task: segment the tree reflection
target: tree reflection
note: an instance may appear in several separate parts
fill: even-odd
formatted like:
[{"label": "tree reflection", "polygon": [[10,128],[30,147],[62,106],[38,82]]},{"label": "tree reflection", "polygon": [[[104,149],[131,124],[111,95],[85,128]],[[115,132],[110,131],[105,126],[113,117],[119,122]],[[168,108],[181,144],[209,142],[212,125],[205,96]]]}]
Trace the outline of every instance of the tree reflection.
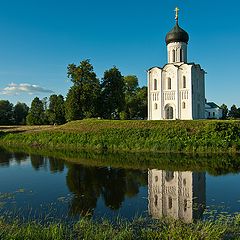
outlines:
[{"label": "tree reflection", "polygon": [[52,173],[57,172],[62,172],[64,169],[64,161],[60,159],[52,157],[49,157],[49,168]]},{"label": "tree reflection", "polygon": [[12,158],[13,158],[13,154],[1,148],[0,149],[0,165],[5,166],[9,166],[9,163]]},{"label": "tree reflection", "polygon": [[80,165],[69,165],[69,170],[67,176],[67,184],[70,191],[74,193],[74,196],[70,204],[69,209],[69,215],[75,215],[79,214],[84,215],[89,214],[93,214],[95,207],[96,207],[98,198],[102,196],[106,206],[114,210],[116,210],[120,208],[126,196],[131,197],[135,196],[139,191],[139,187],[142,185],[147,185],[147,173],[140,170],[135,170],[115,169],[108,167],[102,168],[92,167],[88,167]]},{"label": "tree reflection", "polygon": [[46,167],[47,164],[44,157],[39,155],[30,155],[31,162],[32,166],[35,170],[39,170],[40,168],[44,166]]}]

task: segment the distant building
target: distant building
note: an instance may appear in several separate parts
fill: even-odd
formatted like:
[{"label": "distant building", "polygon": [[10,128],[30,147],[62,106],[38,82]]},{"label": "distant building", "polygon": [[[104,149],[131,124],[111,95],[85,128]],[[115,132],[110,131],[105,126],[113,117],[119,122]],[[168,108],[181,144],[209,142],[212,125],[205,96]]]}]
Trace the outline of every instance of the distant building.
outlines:
[{"label": "distant building", "polygon": [[153,67],[148,70],[148,120],[179,119],[205,119],[205,71],[201,68],[199,64],[189,63],[187,59],[187,47],[189,39],[188,33],[178,26],[178,8],[176,8],[176,24],[172,30],[166,35],[166,39],[168,62],[164,67]]},{"label": "distant building", "polygon": [[154,169],[148,171],[148,207],[149,213],[153,218],[158,219],[162,217],[170,217],[176,219],[180,219],[185,222],[189,223],[196,219],[201,219],[205,208],[206,202],[206,186],[205,173],[195,173],[188,171],[184,172],[176,171],[175,172],[171,171],[159,170]]},{"label": "distant building", "polygon": [[208,119],[221,119],[222,117],[222,110],[218,105],[213,102],[206,102],[205,105],[205,118]]}]

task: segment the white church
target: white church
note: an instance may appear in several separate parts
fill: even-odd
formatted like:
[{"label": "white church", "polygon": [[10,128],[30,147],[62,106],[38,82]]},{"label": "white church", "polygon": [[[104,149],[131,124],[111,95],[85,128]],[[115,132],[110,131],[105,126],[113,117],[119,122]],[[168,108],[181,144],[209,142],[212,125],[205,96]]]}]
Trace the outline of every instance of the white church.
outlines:
[{"label": "white church", "polygon": [[176,18],[175,16],[176,23],[172,30],[166,35],[166,39],[168,63],[162,67],[153,67],[148,70],[148,120],[180,119],[184,120],[199,119],[205,119],[205,72],[199,64],[192,63],[188,62],[187,55],[187,49],[189,38],[188,33],[178,26],[178,8],[176,8]]}]

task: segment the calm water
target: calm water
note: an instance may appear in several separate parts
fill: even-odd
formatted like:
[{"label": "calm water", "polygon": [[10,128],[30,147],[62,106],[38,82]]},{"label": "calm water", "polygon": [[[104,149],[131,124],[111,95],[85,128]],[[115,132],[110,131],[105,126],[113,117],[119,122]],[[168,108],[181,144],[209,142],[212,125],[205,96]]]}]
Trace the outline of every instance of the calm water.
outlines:
[{"label": "calm water", "polygon": [[205,172],[177,171],[171,171],[156,169],[137,170],[113,168],[108,166],[104,167],[97,167],[70,163],[59,159],[24,153],[10,153],[6,151],[0,150],[0,213],[16,216],[20,216],[25,219],[34,218],[46,218],[79,219],[80,216],[88,214],[97,219],[104,217],[112,219],[118,216],[131,219],[139,215],[150,216],[154,218],[159,218],[162,216],[169,216],[182,219],[187,222],[193,219],[198,219],[203,218],[203,212],[207,209],[213,209],[219,212],[226,211],[230,213],[238,212],[240,209],[240,189],[238,186],[240,179],[240,174],[229,174],[222,176],[212,176]]}]

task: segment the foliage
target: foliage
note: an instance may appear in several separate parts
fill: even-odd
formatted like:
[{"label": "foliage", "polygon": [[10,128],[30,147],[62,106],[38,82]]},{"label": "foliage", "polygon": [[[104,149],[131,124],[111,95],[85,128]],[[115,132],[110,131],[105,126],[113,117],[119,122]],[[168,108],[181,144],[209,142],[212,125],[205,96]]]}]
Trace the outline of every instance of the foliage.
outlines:
[{"label": "foliage", "polygon": [[9,101],[5,100],[0,100],[0,125],[9,125],[13,124],[14,121],[13,116],[13,103],[12,105]]},{"label": "foliage", "polygon": [[49,98],[49,106],[46,112],[47,118],[49,123],[52,124],[59,124],[57,125],[63,124],[66,122],[65,117],[65,110],[64,99],[62,95],[51,95]]},{"label": "foliage", "polygon": [[125,93],[124,91],[125,97],[125,105],[124,112],[121,113],[121,119],[145,119],[147,116],[147,87],[138,88],[138,78],[135,76],[129,75],[131,76],[128,76],[124,77],[125,85]]},{"label": "foliage", "polygon": [[222,118],[223,120],[227,119],[228,113],[228,108],[226,104],[222,104],[220,107],[222,110]]},{"label": "foliage", "polygon": [[68,69],[68,76],[74,84],[69,91],[67,96],[66,103],[67,109],[66,116],[67,122],[72,120],[92,117],[96,117],[98,115],[98,111],[100,92],[100,84],[93,70],[93,66],[91,65],[89,60],[83,60],[78,67],[74,64],[69,64]]},{"label": "foliage", "polygon": [[237,108],[236,105],[232,105],[232,107],[231,107],[229,112],[228,115],[230,118],[236,118],[234,119],[239,118],[240,118],[240,108]]},{"label": "foliage", "polygon": [[14,107],[13,109],[14,123],[18,125],[25,125],[26,123],[26,118],[28,114],[29,108],[25,103],[22,103],[18,102]]},{"label": "foliage", "polygon": [[46,119],[45,118],[44,105],[43,101],[42,101],[37,97],[35,97],[32,102],[31,105],[31,107],[27,116],[27,124],[30,125],[40,125],[45,124]]},{"label": "foliage", "polygon": [[119,70],[115,67],[114,67],[110,69],[106,71],[105,70],[104,76],[102,80],[101,87],[102,88],[101,95],[101,116],[106,119],[119,119],[120,117],[120,112],[123,111],[125,102],[124,89],[124,79]]}]

